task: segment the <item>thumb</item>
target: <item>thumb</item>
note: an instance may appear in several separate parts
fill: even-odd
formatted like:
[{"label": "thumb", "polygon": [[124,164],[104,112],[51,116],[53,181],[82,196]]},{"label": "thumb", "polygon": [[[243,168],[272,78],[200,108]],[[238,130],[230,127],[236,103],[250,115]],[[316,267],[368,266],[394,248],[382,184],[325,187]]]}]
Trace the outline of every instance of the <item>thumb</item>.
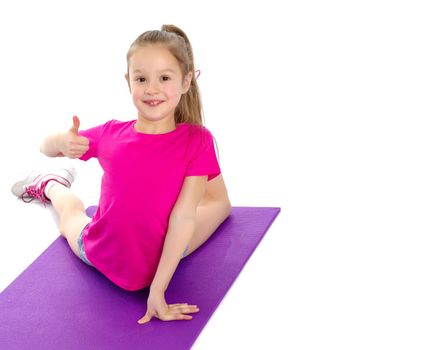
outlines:
[{"label": "thumb", "polygon": [[143,324],[149,322],[152,318],[153,316],[151,312],[147,311],[145,315],[139,320],[137,321],[139,324]]},{"label": "thumb", "polygon": [[78,134],[79,133],[80,121],[78,117],[77,116],[73,116],[73,125],[70,129],[70,132],[72,132],[76,134]]}]

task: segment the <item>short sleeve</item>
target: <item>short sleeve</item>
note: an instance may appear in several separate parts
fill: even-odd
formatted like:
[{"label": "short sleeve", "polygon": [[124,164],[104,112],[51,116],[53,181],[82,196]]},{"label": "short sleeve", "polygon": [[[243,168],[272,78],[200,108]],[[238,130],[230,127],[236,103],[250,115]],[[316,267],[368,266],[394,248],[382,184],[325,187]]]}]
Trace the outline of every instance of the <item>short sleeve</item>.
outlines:
[{"label": "short sleeve", "polygon": [[98,154],[99,144],[102,137],[103,132],[106,126],[109,122],[89,129],[79,131],[79,135],[85,137],[89,140],[89,148],[87,152],[82,155],[79,159],[85,161],[91,158],[97,158]]},{"label": "short sleeve", "polygon": [[204,128],[199,139],[197,148],[192,157],[189,161],[186,169],[185,176],[199,176],[208,175],[208,181],[218,176],[221,172],[216,155],[214,146],[213,137],[211,133],[205,128]]}]

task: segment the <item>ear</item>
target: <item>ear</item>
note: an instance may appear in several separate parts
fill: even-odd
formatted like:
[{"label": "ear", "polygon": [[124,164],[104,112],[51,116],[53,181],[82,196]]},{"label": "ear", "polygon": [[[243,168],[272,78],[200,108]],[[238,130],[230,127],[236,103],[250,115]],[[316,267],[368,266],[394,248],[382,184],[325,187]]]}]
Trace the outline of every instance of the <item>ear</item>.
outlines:
[{"label": "ear", "polygon": [[189,90],[191,85],[191,81],[193,77],[193,76],[192,72],[188,72],[190,73],[187,73],[183,80],[183,94],[187,93]]},{"label": "ear", "polygon": [[131,93],[130,83],[129,79],[129,75],[127,72],[125,75],[125,78],[127,81],[130,93]]}]

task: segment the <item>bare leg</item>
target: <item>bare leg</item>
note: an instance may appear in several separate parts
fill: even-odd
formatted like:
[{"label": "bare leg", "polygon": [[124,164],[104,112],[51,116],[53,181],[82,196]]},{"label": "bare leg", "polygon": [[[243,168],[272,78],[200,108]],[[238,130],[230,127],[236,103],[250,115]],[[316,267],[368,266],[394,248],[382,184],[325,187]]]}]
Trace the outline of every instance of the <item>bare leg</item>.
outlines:
[{"label": "bare leg", "polygon": [[87,223],[88,223],[92,220],[86,215],[84,206],[82,202],[72,191],[72,190],[60,184],[56,184],[49,190],[48,194],[53,206],[60,218],[59,228],[62,236],[66,238],[73,252],[79,257],[78,246],[77,241],[81,231]]},{"label": "bare leg", "polygon": [[231,209],[229,202],[213,200],[204,201],[202,205],[198,205],[196,217],[196,226],[194,234],[189,244],[189,248],[186,256],[190,254],[204,243],[215,231],[224,220],[230,215]]}]

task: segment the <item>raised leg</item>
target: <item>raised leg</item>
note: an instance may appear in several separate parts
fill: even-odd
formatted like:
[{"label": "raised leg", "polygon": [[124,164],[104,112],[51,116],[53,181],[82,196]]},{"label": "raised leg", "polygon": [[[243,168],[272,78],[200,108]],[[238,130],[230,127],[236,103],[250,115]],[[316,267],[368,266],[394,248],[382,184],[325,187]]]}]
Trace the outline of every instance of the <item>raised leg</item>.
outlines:
[{"label": "raised leg", "polygon": [[79,257],[78,245],[77,241],[81,231],[91,220],[86,214],[84,206],[82,202],[72,191],[72,190],[60,184],[55,184],[48,192],[48,196],[50,199],[54,208],[60,217],[60,221],[59,228],[62,236],[66,238],[73,252]]},{"label": "raised leg", "polygon": [[231,205],[226,201],[209,200],[207,201],[203,201],[202,204],[197,207],[196,220],[196,226],[194,234],[188,246],[188,250],[185,256],[189,255],[203,244],[215,231],[219,226],[231,213]]}]

